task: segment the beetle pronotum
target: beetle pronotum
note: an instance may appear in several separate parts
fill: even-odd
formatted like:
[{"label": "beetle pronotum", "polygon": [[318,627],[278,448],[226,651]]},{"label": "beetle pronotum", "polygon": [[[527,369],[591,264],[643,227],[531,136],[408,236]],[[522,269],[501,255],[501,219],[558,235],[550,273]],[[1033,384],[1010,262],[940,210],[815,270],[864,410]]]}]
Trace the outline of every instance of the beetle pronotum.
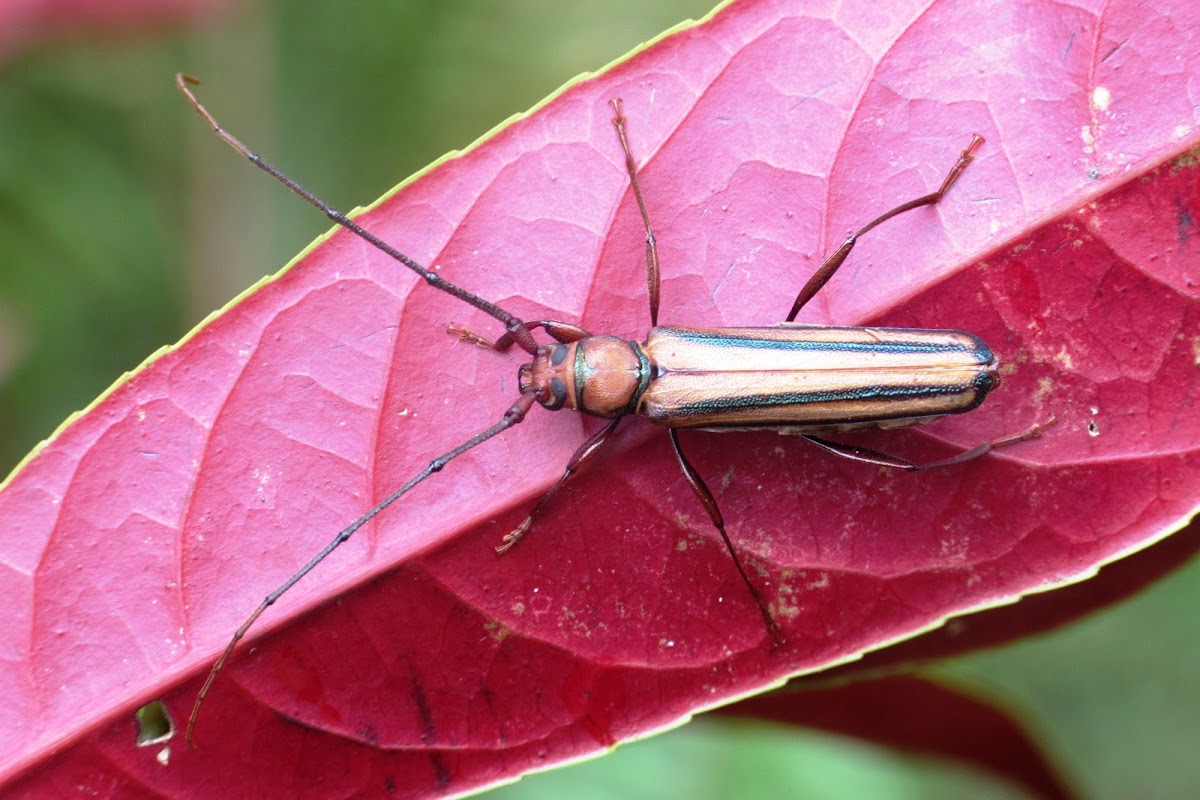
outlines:
[{"label": "beetle pronotum", "polygon": [[[450,461],[522,421],[535,402],[550,410],[566,408],[610,420],[576,449],[560,478],[496,549],[502,554],[516,544],[570,476],[592,462],[626,415],[637,414],[667,428],[673,451],[686,479],[707,512],[776,645],[785,638],[758,587],[751,580],[728,535],[716,499],[681,449],[677,429],[787,428],[832,454],[869,464],[916,471],[962,463],[1000,447],[1039,437],[1054,419],[939,461],[917,464],[896,456],[823,438],[824,434],[866,428],[917,424],[975,408],[998,383],[998,362],[979,337],[963,331],[798,325],[791,322],[840,267],[860,236],[900,213],[939,202],[957,180],[984,139],[975,134],[936,191],[898,205],[855,231],[824,261],[800,291],[783,325],[753,328],[658,327],[660,270],[657,247],[629,143],[620,99],[612,101],[613,123],[646,233],[647,278],[651,327],[644,343],[590,333],[576,324],[553,320],[527,322],[425,268],[334,209],[247,148],[219,124],[188,88],[198,79],[180,73],[177,86],[222,140],[333,220],[409,268],[429,284],[494,317],[506,331],[494,341],[454,324],[448,327],[464,341],[500,352],[517,345],[532,358],[518,369],[520,395],[498,422],[438,457],[343,530],[311,560],[266,597],[237,630],[207,676],[188,720],[187,739],[190,744],[201,704],[233,649],[263,612],[367,522]],[[539,345],[531,334],[542,328],[554,342]]]}]

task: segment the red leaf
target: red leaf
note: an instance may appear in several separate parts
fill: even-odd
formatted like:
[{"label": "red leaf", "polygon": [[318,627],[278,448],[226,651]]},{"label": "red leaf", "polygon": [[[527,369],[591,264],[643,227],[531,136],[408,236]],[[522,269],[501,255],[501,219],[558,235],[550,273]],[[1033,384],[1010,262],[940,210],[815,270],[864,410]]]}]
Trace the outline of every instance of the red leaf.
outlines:
[{"label": "red leaf", "polygon": [[527,319],[558,318],[638,339],[647,327],[641,231],[608,117],[607,99],[622,96],[664,260],[663,323],[719,326],[778,322],[806,276],[855,224],[935,186],[974,131],[989,141],[944,204],[905,215],[871,234],[807,312],[809,320],[965,328],[980,333],[1006,362],[1004,385],[980,411],[919,431],[866,435],[865,444],[932,459],[1056,415],[1061,423],[1043,440],[940,473],[901,475],[840,461],[774,433],[684,434],[685,447],[715,490],[731,532],[788,631],[789,645],[772,653],[753,605],[671,457],[661,431],[630,424],[604,461],[577,478],[522,545],[501,559],[491,550],[554,479],[591,424],[545,413],[463,457],[365,529],[261,620],[258,647],[223,673],[203,712],[197,752],[175,751],[166,769],[132,746],[131,709],[159,695],[181,722],[205,670],[247,611],[350,520],[441,453],[497,420],[514,396],[516,360],[457,345],[443,330],[451,319],[485,331],[496,327],[346,234],[333,236],[107,394],[25,463],[1,497],[5,657],[0,677],[3,777],[35,767],[16,790],[99,785],[194,796],[460,792],[597,750],[797,673],[833,665],[936,625],[949,616],[1075,581],[1179,528],[1197,506],[1197,387],[1200,178],[1188,152],[1200,138],[1192,97],[1200,11],[1111,3],[1100,15],[1065,7],[936,3],[911,10],[873,6],[836,17],[740,2],[559,96],[383,201],[359,220],[388,241]]},{"label": "red leaf", "polygon": [[991,772],[1021,786],[1035,796],[1049,800],[1066,800],[1078,796],[1048,761],[1032,733],[994,699],[971,695],[964,687],[957,687],[918,677],[892,676],[875,680],[796,691],[793,687],[740,701],[721,710],[721,715],[755,718],[820,729],[931,756],[944,758]]},{"label": "red leaf", "polygon": [[859,660],[813,677],[819,682],[859,675],[877,675],[899,667],[907,668],[1045,632],[1075,621],[1090,613],[1127,599],[1190,561],[1200,549],[1200,524],[1194,517],[1188,525],[1165,540],[1105,567],[1095,578],[1051,592],[1026,597],[1018,604],[997,607],[954,619],[948,624],[921,636],[882,650],[873,651]]}]

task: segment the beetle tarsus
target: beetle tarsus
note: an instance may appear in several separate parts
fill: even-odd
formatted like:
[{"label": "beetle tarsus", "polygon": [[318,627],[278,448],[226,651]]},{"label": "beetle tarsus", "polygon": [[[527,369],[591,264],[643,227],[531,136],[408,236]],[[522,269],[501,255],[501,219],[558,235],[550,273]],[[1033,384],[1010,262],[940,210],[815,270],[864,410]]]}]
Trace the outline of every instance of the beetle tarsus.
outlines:
[{"label": "beetle tarsus", "polygon": [[532,515],[528,515],[525,519],[518,527],[504,536],[502,540],[502,544],[496,547],[497,554],[503,555],[516,545],[530,529],[532,527],[533,519]]},{"label": "beetle tarsus", "polygon": [[459,341],[485,349],[492,350],[496,349],[495,342],[484,337],[476,333],[470,329],[455,323],[449,323],[447,327],[447,332],[457,337]]},{"label": "beetle tarsus", "polygon": [[996,440],[992,444],[993,449],[1001,447],[1041,438],[1045,431],[1057,424],[1057,418],[1052,416],[1044,422],[1035,424],[1025,431]]}]

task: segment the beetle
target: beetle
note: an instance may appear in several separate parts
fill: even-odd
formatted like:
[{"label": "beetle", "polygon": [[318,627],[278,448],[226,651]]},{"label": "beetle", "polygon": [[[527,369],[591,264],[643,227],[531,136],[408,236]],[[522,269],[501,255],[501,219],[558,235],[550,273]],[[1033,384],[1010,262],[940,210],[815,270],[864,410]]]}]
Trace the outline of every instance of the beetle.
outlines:
[{"label": "beetle", "polygon": [[[678,429],[728,430],[770,428],[793,432],[828,452],[856,461],[901,470],[922,470],[962,463],[1004,446],[1039,438],[1054,419],[937,461],[918,464],[896,456],[827,439],[830,433],[918,424],[976,408],[999,383],[998,361],[982,339],[965,331],[867,327],[840,327],[794,324],[795,317],[839,269],[861,236],[900,213],[938,203],[955,183],[985,140],[976,133],[949,171],[938,190],[898,205],[853,232],[818,268],[799,292],[783,324],[768,327],[714,328],[659,326],[660,270],[657,243],[639,181],[620,99],[611,100],[612,120],[646,235],[646,268],[651,328],[643,342],[590,332],[572,323],[550,319],[525,322],[501,307],[446,280],[372,234],[254,153],[220,125],[190,89],[199,80],[182,72],[175,77],[178,88],[221,140],[337,223],[399,262],[434,287],[488,314],[502,324],[505,332],[494,340],[452,323],[447,330],[465,342],[502,353],[516,345],[531,358],[518,369],[519,395],[499,421],[439,457],[341,531],[320,552],[268,596],[249,615],[210,670],[190,713],[186,737],[190,745],[202,702],[239,641],[270,606],[367,522],[457,457],[521,422],[536,402],[548,410],[567,409],[609,420],[575,450],[560,478],[495,549],[502,555],[517,544],[570,477],[595,459],[626,416],[638,415],[666,428],[678,465],[712,522],[777,647],[787,641],[762,594],[749,575],[729,537],[716,499],[681,447]],[[542,329],[552,341],[540,345],[531,334]]]}]

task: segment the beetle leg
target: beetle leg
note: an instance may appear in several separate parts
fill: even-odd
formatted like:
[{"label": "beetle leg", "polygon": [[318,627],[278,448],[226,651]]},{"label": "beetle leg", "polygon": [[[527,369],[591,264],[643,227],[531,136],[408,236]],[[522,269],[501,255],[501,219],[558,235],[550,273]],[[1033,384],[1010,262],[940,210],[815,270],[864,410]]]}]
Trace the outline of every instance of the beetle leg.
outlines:
[{"label": "beetle leg", "polygon": [[657,245],[637,175],[637,167],[628,142],[626,127],[627,120],[621,109],[621,100],[617,98],[610,101],[614,111],[612,122],[617,133],[624,154],[626,168],[630,178],[631,186],[646,230],[646,254],[648,293],[651,322],[652,327],[657,325],[660,291],[660,271]]},{"label": "beetle leg", "polygon": [[786,643],[780,627],[772,615],[759,590],[751,580],[727,533],[724,521],[715,498],[698,472],[689,462],[682,450],[676,429],[670,428],[668,432],[674,452],[688,482],[705,509],[720,535],[733,562],[762,616],[767,629],[777,646]]},{"label": "beetle leg", "polygon": [[[503,352],[508,350],[515,342],[515,336],[507,332],[495,340],[490,340],[468,328],[451,322],[447,327],[447,331],[464,342],[487,349]],[[530,331],[541,328],[557,341],[566,344],[580,340],[591,335],[587,330],[572,324],[554,320],[540,320],[525,324],[525,330]]]},{"label": "beetle leg", "polygon": [[805,439],[830,453],[863,463],[909,471],[933,469],[959,464],[975,459],[996,449],[1014,444],[1039,438],[1046,429],[1056,424],[1056,419],[1052,417],[1045,422],[1034,425],[1025,431],[981,444],[951,457],[921,464],[917,464],[901,457],[895,456],[871,449],[835,442],[810,435],[803,435]]},{"label": "beetle leg", "polygon": [[571,458],[562,476],[541,499],[518,527],[503,537],[502,542],[496,549],[497,553],[503,554],[513,547],[531,528],[535,519],[544,509],[553,497],[573,474],[584,467],[594,459],[602,447],[611,437],[622,418],[618,417],[591,436],[578,448]]},{"label": "beetle leg", "polygon": [[786,319],[787,323],[794,321],[799,312],[826,283],[843,263],[856,243],[858,238],[882,223],[897,215],[922,206],[933,205],[940,201],[974,157],[972,152],[985,141],[976,133],[945,178],[941,186],[937,191],[899,205],[870,222],[850,235],[834,253],[828,256],[800,291]]}]

